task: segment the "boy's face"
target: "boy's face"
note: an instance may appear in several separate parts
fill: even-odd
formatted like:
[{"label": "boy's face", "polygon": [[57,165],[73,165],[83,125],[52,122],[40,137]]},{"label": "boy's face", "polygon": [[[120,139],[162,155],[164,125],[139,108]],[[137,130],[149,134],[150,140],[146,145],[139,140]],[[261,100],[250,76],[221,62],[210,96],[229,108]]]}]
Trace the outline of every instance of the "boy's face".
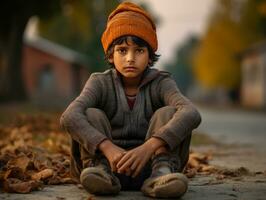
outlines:
[{"label": "boy's face", "polygon": [[115,68],[121,73],[124,78],[140,78],[148,65],[149,61],[149,53],[147,47],[141,47],[137,45],[133,42],[131,38],[128,38],[127,43],[125,42],[121,43],[123,44],[115,45],[113,55],[109,60],[110,63],[114,63]]}]

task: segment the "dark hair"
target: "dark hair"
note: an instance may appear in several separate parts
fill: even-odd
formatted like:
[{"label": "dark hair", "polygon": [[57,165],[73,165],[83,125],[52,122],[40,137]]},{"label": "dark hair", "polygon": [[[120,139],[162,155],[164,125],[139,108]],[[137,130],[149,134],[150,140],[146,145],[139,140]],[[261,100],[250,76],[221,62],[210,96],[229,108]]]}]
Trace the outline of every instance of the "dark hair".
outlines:
[{"label": "dark hair", "polygon": [[114,64],[109,62],[108,58],[109,59],[112,55],[113,57],[114,49],[115,45],[119,45],[123,43],[124,42],[126,42],[127,45],[129,37],[133,42],[134,43],[140,47],[147,47],[149,55],[150,62],[148,64],[149,67],[152,67],[158,60],[160,56],[154,52],[153,51],[151,47],[147,42],[140,38],[136,36],[125,35],[127,36],[122,36],[114,40],[108,48],[108,49],[105,55],[105,59],[110,66],[113,67],[114,67]]}]

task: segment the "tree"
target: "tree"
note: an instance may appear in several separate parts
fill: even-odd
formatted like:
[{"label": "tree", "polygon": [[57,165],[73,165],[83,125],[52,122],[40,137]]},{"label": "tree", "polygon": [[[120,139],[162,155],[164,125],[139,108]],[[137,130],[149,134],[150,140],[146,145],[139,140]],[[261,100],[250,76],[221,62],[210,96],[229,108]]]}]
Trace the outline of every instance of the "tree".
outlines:
[{"label": "tree", "polygon": [[174,58],[170,63],[166,64],[166,69],[170,72],[171,72],[180,90],[184,93],[186,93],[191,85],[193,84],[193,78],[192,65],[191,58],[193,57],[195,50],[197,47],[199,42],[197,38],[194,36],[190,36],[184,43],[181,47],[177,49]]},{"label": "tree", "polygon": [[266,0],[247,0],[245,4],[243,6],[243,10],[240,22],[241,28],[244,32],[249,42],[250,43],[254,43],[263,40],[265,40],[266,36]]},{"label": "tree", "polygon": [[41,36],[80,52],[86,54],[89,59],[90,63],[89,67],[91,71],[101,71],[105,69],[107,65],[104,61],[104,55],[103,50],[101,44],[101,35],[104,30],[107,18],[110,12],[118,5],[119,1],[117,0],[113,1],[103,0],[81,0],[77,1],[72,1],[64,5],[63,12],[57,15],[50,19],[46,20],[44,19],[40,21],[39,28],[40,34]]},{"label": "tree", "polygon": [[253,43],[262,40],[265,36],[266,28],[265,17],[259,11],[259,5],[266,0],[248,0],[244,1],[232,0],[219,0],[216,9],[211,17],[207,31],[194,57],[194,71],[199,82],[203,87],[211,89],[218,88],[230,91],[238,89],[240,82],[240,61],[237,55],[238,55],[246,48]]},{"label": "tree", "polygon": [[23,34],[28,21],[31,16],[37,15],[43,17],[47,17],[54,13],[58,12],[60,9],[60,0],[52,0],[40,1],[30,0],[26,1],[18,0],[2,0],[0,8],[0,72],[0,101],[15,100],[22,100],[26,98],[25,90],[23,84],[21,71],[21,58],[22,52]]},{"label": "tree", "polygon": [[265,0],[261,2],[258,6],[259,12],[262,16],[266,16],[266,1]]}]

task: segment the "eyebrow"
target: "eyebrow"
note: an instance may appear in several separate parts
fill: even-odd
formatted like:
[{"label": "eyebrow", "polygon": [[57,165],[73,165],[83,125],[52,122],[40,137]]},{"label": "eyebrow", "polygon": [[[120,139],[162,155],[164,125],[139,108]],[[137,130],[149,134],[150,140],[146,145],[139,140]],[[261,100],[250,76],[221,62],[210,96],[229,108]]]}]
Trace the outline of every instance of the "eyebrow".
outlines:
[{"label": "eyebrow", "polygon": [[120,45],[122,46],[118,45],[117,44],[116,48],[128,48],[128,46]]},{"label": "eyebrow", "polygon": [[[130,46],[131,45],[121,44],[120,45],[116,45],[116,48],[129,48]],[[139,48],[143,49],[147,47],[143,46],[134,45],[133,48],[137,48],[135,49]]]}]

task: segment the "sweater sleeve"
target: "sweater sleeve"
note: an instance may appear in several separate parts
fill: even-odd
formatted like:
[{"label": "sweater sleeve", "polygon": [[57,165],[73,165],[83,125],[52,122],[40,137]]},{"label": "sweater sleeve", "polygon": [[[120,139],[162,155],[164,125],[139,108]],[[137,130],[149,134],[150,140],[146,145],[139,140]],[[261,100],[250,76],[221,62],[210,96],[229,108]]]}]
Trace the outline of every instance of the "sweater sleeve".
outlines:
[{"label": "sweater sleeve", "polygon": [[166,77],[159,82],[157,91],[159,92],[160,99],[165,106],[171,106],[175,107],[176,111],[170,121],[163,126],[152,135],[159,138],[163,140],[167,143],[171,150],[175,149],[183,140],[186,136],[190,135],[192,130],[198,127],[201,121],[201,117],[199,113],[195,107],[187,98],[182,95],[177,86],[174,80],[170,77]]},{"label": "sweater sleeve", "polygon": [[69,133],[72,138],[79,143],[90,153],[94,155],[97,147],[103,140],[107,138],[104,134],[100,132],[91,125],[88,121],[87,117],[85,113],[87,108],[96,107],[101,98],[103,91],[100,82],[97,78],[97,74],[92,74],[86,83],[82,91],[78,97],[70,104],[62,115],[60,119],[60,123],[63,128]]}]

